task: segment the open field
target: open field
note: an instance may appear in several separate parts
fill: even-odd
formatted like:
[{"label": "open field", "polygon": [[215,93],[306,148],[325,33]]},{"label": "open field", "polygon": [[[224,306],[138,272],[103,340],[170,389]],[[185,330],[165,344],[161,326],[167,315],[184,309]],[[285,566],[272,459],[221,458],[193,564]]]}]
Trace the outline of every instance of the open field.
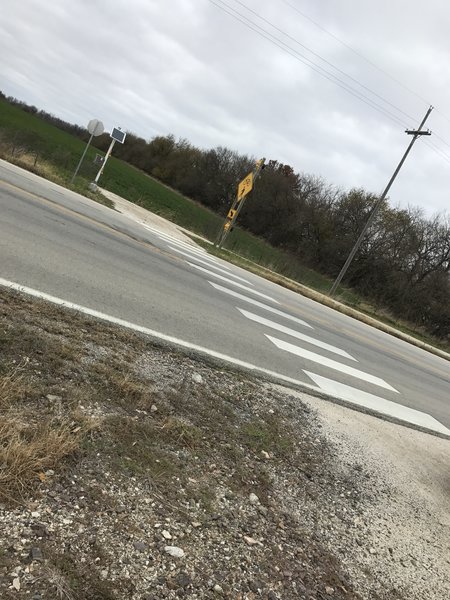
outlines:
[{"label": "open field", "polygon": [[[114,206],[103,195],[90,193],[88,185],[98,171],[92,160],[98,152],[93,146],[89,149],[79,176],[73,185],[70,180],[85,144],[79,139],[0,99],[0,156],[60,184],[109,206]],[[129,165],[112,157],[109,162],[101,181],[103,187],[173,222],[182,227],[211,241],[215,240],[223,221],[221,217]],[[229,237],[227,245],[221,256],[274,281],[304,294],[301,285],[326,295],[331,286],[331,279],[299,263],[297,259],[247,232],[236,228]],[[437,341],[419,328],[399,321],[380,309],[368,304],[350,289],[341,286],[336,296],[338,300],[368,315],[376,318],[422,341],[448,351],[448,344]],[[209,252],[216,252],[209,243],[205,245]],[[288,280],[295,282],[292,287]]]},{"label": "open field", "polygon": [[[16,147],[16,160],[20,163],[20,149],[26,149],[24,166],[44,176],[55,179],[57,183],[68,182],[83,151],[84,143],[77,138],[4,101],[0,100],[0,145],[4,159],[11,159],[12,146]],[[221,217],[124,162],[111,157],[101,181],[102,187],[212,241],[216,239],[223,221]],[[327,291],[332,283],[330,279],[301,265],[288,254],[272,247],[268,243],[245,231],[235,228],[226,244],[230,250],[273,270],[278,271],[287,276],[320,291]],[[76,191],[85,193],[89,182],[94,178],[97,170],[92,161],[98,151],[91,146],[88,152],[77,182]],[[354,302],[358,301],[356,296],[342,289],[343,293]],[[38,157],[34,166],[35,151]]]}]

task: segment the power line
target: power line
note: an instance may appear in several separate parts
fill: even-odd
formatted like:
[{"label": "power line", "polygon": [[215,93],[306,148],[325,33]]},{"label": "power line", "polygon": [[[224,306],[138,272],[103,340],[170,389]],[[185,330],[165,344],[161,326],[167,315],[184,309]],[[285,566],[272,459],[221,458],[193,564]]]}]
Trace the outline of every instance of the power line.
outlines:
[{"label": "power line", "polygon": [[329,36],[337,41],[360,58],[382,73],[389,78],[424,102],[429,105],[431,103],[427,100],[386,71],[340,38],[325,28],[295,6],[286,0],[281,0],[281,1],[314,25]]},{"label": "power line", "polygon": [[339,73],[352,81],[390,106],[405,116],[414,121],[414,118],[403,110],[367,86],[362,83],[357,79],[347,73],[301,42],[297,39],[278,27],[269,20],[259,14],[240,0],[233,0],[238,4],[267,24],[303,48],[308,52],[334,69]]},{"label": "power line", "polygon": [[443,138],[439,135],[437,134],[433,131],[434,136],[437,138],[448,147],[450,148],[450,144]]},{"label": "power line", "polygon": [[319,74],[372,108],[383,114],[396,123],[404,127],[409,126],[397,116],[367,96],[355,89],[332,73],[315,63],[268,31],[262,28],[258,25],[221,0],[208,0],[218,8],[240,22],[245,26],[266,39],[293,57],[300,62],[306,65]]},{"label": "power line", "polygon": [[448,163],[450,164],[450,155],[447,154],[443,151],[435,144],[429,140],[422,142],[437,154],[444,160]]},{"label": "power line", "polygon": [[[338,42],[360,58],[404,89],[428,105],[430,105],[430,102],[422,96],[385,70],[340,38],[322,26],[313,19],[303,12],[297,7],[286,0],[280,0],[285,4],[326,34]],[[447,121],[450,123],[450,118],[437,108],[435,108],[435,112],[436,112]]]},{"label": "power line", "polygon": [[[394,122],[404,127],[409,128],[407,124],[397,116],[352,86],[299,52],[290,46],[270,32],[263,28],[228,4],[223,0],[208,0],[222,11],[241,23],[285,52],[320,75],[367,105],[376,110]],[[305,46],[259,15],[239,0],[233,0],[279,31],[309,51],[309,49]],[[424,142],[425,144],[447,162],[450,162],[450,157],[440,148],[436,145],[429,142]],[[310,51],[317,56],[345,75],[345,73],[315,53]],[[441,136],[433,132],[436,137],[442,141],[445,145],[450,146]],[[397,110],[412,119],[408,114],[393,105]],[[389,103],[379,96],[384,102]]]}]

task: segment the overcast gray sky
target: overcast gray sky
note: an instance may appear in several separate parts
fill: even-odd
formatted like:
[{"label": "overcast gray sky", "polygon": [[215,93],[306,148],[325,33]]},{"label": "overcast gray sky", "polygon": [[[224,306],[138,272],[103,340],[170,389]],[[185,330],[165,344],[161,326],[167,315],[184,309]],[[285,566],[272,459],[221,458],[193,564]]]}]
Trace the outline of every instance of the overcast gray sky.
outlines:
[{"label": "overcast gray sky", "polygon": [[[118,125],[147,139],[160,134],[172,133],[204,148],[222,145],[259,157],[263,156],[291,164],[296,171],[316,174],[343,188],[360,187],[381,193],[409,141],[403,129],[418,126],[430,102],[436,107],[427,124],[436,135],[418,140],[390,194],[391,204],[421,206],[428,214],[450,209],[450,1],[444,0],[396,0],[126,0],[2,0],[0,26],[0,90],[82,126],[94,117],[102,119],[107,129]],[[299,53],[313,62],[384,109],[381,113],[305,65]],[[238,10],[250,26],[252,21],[273,35],[291,55],[215,6]],[[310,54],[305,46],[334,66]],[[245,7],[255,11],[265,22]]]}]

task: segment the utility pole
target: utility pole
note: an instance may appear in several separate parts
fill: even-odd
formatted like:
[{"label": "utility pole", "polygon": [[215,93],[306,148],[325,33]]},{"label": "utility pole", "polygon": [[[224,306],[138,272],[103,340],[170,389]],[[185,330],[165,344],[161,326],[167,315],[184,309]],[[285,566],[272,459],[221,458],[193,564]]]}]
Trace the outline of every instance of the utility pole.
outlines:
[{"label": "utility pole", "polygon": [[386,197],[392,185],[405,161],[417,138],[424,135],[430,136],[431,134],[430,130],[422,130],[422,128],[434,107],[430,106],[417,130],[405,130],[405,133],[413,136],[410,143],[398,165],[382,194],[375,204],[366,223],[340,272],[333,284],[328,295],[333,296],[341,281],[345,275],[354,257],[360,246],[367,231],[373,222],[379,208]]},{"label": "utility pole", "polygon": [[264,168],[266,159],[262,158],[256,162],[255,168],[239,183],[236,197],[230,208],[217,241],[216,246],[221,248],[232,229],[237,218],[243,206],[246,196],[252,191],[254,182]]}]

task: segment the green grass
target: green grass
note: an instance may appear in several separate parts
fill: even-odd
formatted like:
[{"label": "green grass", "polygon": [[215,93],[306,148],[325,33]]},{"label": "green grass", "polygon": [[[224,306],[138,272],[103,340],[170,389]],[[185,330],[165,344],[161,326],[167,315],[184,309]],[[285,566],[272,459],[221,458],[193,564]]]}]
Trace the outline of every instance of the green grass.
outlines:
[{"label": "green grass", "polygon": [[[12,147],[27,149],[28,154],[38,154],[36,169],[30,168],[40,174],[39,167],[48,162],[54,169],[54,180],[64,184],[78,192],[86,194],[88,184],[96,175],[98,168],[93,162],[95,155],[104,153],[91,146],[86,155],[84,162],[74,186],[68,184],[85,146],[83,141],[49,124],[37,117],[5,102],[0,99],[0,144],[3,149],[3,157],[10,160]],[[210,239],[215,239],[223,220],[219,216],[126,163],[111,156],[100,182],[101,186],[157,214]]]},{"label": "green grass", "polygon": [[[95,178],[98,168],[93,161],[99,151],[94,147],[89,148],[84,163],[74,184],[70,180],[85,146],[84,142],[35,116],[0,99],[0,156],[106,205],[112,206],[101,194],[94,194],[88,190],[88,184]],[[102,187],[167,219],[182,227],[211,241],[215,241],[223,223],[222,217],[128,164],[111,156],[100,182]],[[225,248],[220,251],[209,244],[203,244],[209,251],[287,287],[295,288],[277,274],[326,295],[332,284],[331,279],[301,264],[295,256],[273,247],[262,239],[236,227],[227,240]],[[362,298],[350,289],[339,286],[336,299],[428,343],[448,350],[448,345],[434,339],[426,333],[407,323],[400,323],[383,312],[365,303]],[[16,157],[11,155],[12,147],[16,147]]]},{"label": "green grass", "polygon": [[[6,146],[13,144],[25,147],[38,153],[37,167],[44,161],[49,162],[53,168],[53,179],[79,192],[94,198],[87,188],[88,183],[94,178],[98,168],[93,163],[94,157],[99,151],[92,147],[88,150],[80,175],[73,186],[68,183],[85,146],[83,141],[0,99],[0,138]],[[216,239],[223,222],[223,218],[135,168],[111,156],[100,183],[102,187],[139,205],[187,229],[212,241]],[[228,238],[226,248],[254,262],[322,292],[327,291],[331,285],[331,279],[301,265],[296,258],[281,250],[274,248],[260,238],[236,227]],[[51,172],[43,172],[43,176],[51,176]]]}]

